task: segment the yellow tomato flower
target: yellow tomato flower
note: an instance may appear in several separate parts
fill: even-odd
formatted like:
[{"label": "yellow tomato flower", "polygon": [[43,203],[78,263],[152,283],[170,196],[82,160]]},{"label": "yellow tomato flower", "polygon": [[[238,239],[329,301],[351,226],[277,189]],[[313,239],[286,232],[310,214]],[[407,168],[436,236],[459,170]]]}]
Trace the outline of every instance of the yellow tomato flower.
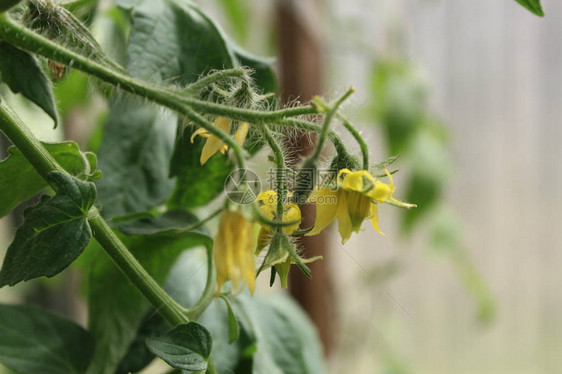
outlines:
[{"label": "yellow tomato flower", "polygon": [[[196,136],[201,136],[207,139],[203,147],[200,159],[201,165],[205,164],[217,151],[224,155],[228,149],[228,146],[219,138],[211,134],[205,128],[198,128],[192,135],[190,139],[192,144]],[[249,123],[243,122],[238,127],[234,135],[234,140],[241,145],[243,144],[249,130]],[[217,117],[213,125],[230,135],[231,130],[231,120],[224,117]]]},{"label": "yellow tomato flower", "polygon": [[409,208],[416,205],[402,203],[392,198],[395,188],[391,174],[385,169],[386,174],[390,181],[390,185],[375,179],[368,171],[354,171],[343,169],[338,172],[336,189],[323,186],[316,190],[311,198],[311,202],[316,202],[316,220],[313,230],[305,235],[316,235],[338,218],[338,228],[343,244],[351,237],[352,232],[359,232],[363,221],[369,219],[374,229],[384,236],[379,227],[378,216],[378,203],[388,202]]},{"label": "yellow tomato flower", "polygon": [[[271,189],[263,192],[258,195],[257,200],[260,212],[263,217],[271,221],[275,221],[277,217],[277,193]],[[283,227],[283,232],[288,236],[298,229],[301,219],[301,211],[297,204],[291,203],[285,203],[282,220],[284,222],[296,222],[295,224]],[[265,230],[269,231],[270,227],[266,225],[262,225]]]},{"label": "yellow tomato flower", "polygon": [[215,238],[214,245],[214,260],[217,271],[218,292],[220,292],[222,286],[226,280],[231,280],[233,284],[233,289],[237,292],[244,288],[241,282],[245,282],[248,286],[251,293],[254,293],[255,281],[254,244],[254,224],[237,211],[233,211],[225,210],[222,214],[220,219],[218,232]]},{"label": "yellow tomato flower", "polygon": [[[257,198],[258,208],[261,215],[269,221],[275,221],[277,216],[277,193],[272,190],[267,190],[259,194]],[[284,204],[284,209],[282,221],[285,222],[297,222],[294,224],[289,226],[285,226],[281,229],[285,235],[290,235],[300,227],[301,217],[301,211],[297,204],[291,203]],[[258,253],[270,243],[271,239],[271,227],[263,223],[258,236],[258,242],[256,252]]]}]

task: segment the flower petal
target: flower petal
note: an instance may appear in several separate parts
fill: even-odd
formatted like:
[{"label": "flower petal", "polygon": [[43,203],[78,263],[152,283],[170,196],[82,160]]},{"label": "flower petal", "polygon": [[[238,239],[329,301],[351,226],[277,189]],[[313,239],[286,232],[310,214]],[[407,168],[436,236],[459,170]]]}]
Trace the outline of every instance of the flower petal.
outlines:
[{"label": "flower petal", "polygon": [[301,220],[301,213],[300,208],[295,203],[289,203],[284,206],[283,222],[288,222],[299,221],[293,225],[283,227],[283,232],[287,235],[289,235],[299,228]]},{"label": "flower petal", "polygon": [[223,144],[222,140],[221,140],[215,136],[211,135],[207,140],[202,150],[200,160],[201,165],[204,165],[208,160],[212,156],[219,151],[224,144]]},{"label": "flower petal", "polygon": [[211,135],[210,134],[207,130],[203,128],[199,128],[191,135],[190,140],[191,143],[194,143],[195,137],[199,135],[200,136],[207,138]]},{"label": "flower petal", "polygon": [[351,237],[353,229],[351,218],[350,218],[347,204],[348,196],[348,191],[343,193],[339,194],[339,201],[337,214],[338,224],[338,230],[342,239],[342,245]]},{"label": "flower petal", "polygon": [[376,181],[373,189],[369,191],[368,196],[374,200],[379,203],[383,203],[391,198],[394,191],[394,187],[379,181]]},{"label": "flower petal", "polygon": [[238,127],[234,135],[234,139],[239,145],[243,145],[245,139],[248,133],[249,129],[249,124],[246,122],[242,122]]},{"label": "flower petal", "polygon": [[344,190],[360,192],[363,193],[366,188],[370,188],[374,183],[374,179],[369,172],[365,170],[357,171],[351,171],[347,169],[342,169],[338,174],[338,186]]},{"label": "flower petal", "polygon": [[316,235],[333,222],[338,211],[338,206],[342,203],[339,201],[342,194],[338,191],[327,187],[321,187],[315,194],[314,200],[316,203],[316,216],[314,229],[305,235],[308,236]]},{"label": "flower petal", "polygon": [[386,236],[380,229],[379,225],[378,210],[378,204],[372,203],[371,206],[371,217],[370,219],[374,230],[381,234],[381,235]]}]

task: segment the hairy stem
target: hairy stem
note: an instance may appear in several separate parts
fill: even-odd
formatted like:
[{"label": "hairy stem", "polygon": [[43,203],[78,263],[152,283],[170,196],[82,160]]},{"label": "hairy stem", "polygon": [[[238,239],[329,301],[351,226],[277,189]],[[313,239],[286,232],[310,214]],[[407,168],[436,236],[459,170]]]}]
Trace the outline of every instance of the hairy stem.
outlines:
[{"label": "hairy stem", "polygon": [[330,125],[333,117],[336,113],[340,105],[356,90],[351,86],[339,99],[338,98],[330,108],[326,106],[317,99],[318,105],[322,107],[326,112],[324,118],[324,122],[316,145],[313,154],[308,159],[317,160],[322,150],[325,141],[329,134],[330,130]]},{"label": "hairy stem", "polygon": [[[52,60],[86,72],[110,84],[137,95],[147,98],[171,109],[190,116],[185,112],[195,108],[210,114],[228,117],[232,119],[250,122],[271,122],[282,118],[317,113],[316,109],[311,105],[293,108],[288,108],[276,111],[260,111],[237,108],[195,99],[180,91],[171,89],[163,88],[136,79],[103,65],[52,41],[17,23],[4,14],[0,14],[0,39],[19,47],[46,57]],[[231,69],[229,73],[237,74],[240,69]],[[192,85],[198,85],[197,81]]]},{"label": "hairy stem", "polygon": [[[123,273],[163,317],[172,325],[189,322],[188,318],[184,315],[182,309],[157,283],[147,272],[119,239],[100,215],[98,210],[94,207],[90,213],[91,218],[88,219],[94,237]],[[22,153],[23,155],[44,179],[48,173],[55,171],[67,173],[48,152],[16,114],[2,101],[0,105],[0,129]]]},{"label": "hairy stem", "polygon": [[[263,126],[262,131],[268,143],[274,154],[277,168],[276,179],[277,177],[277,220],[282,223],[283,219],[284,205],[286,199],[287,193],[287,181],[285,177],[285,162],[283,153],[281,148],[278,143],[273,136],[272,132],[267,126]],[[282,231],[282,227],[277,227],[277,231]]]},{"label": "hairy stem", "polygon": [[338,114],[337,116],[343,121],[344,126],[348,131],[355,139],[359,145],[361,150],[362,156],[362,166],[363,170],[369,170],[369,149],[367,144],[365,140],[361,135],[357,129],[347,120],[342,116]]}]

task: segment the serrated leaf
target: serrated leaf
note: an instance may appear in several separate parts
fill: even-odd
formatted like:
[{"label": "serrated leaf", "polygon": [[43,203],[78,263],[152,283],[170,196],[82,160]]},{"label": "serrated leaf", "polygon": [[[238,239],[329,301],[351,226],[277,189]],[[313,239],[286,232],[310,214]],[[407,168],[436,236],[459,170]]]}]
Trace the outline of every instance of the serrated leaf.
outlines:
[{"label": "serrated leaf", "polygon": [[[47,187],[47,183],[35,170],[16,147],[11,146],[8,150],[8,157],[0,162],[0,189],[2,192],[0,195],[0,218],[11,211],[16,205],[29,199],[43,189]],[[82,177],[96,169],[96,158],[94,154],[89,152],[81,153],[77,144],[73,142],[62,142],[60,143],[42,143],[47,150],[64,169],[72,175]]]},{"label": "serrated leaf", "polygon": [[523,6],[536,15],[540,16],[544,16],[544,13],[541,5],[540,0],[516,0],[517,2]]},{"label": "serrated leaf", "polygon": [[173,189],[174,181],[169,178],[169,160],[172,154],[175,135],[176,121],[175,115],[167,111],[165,112],[146,105],[131,97],[126,97],[114,103],[105,124],[103,137],[99,152],[99,164],[104,176],[97,182],[99,199],[102,205],[102,214],[106,217],[120,216],[149,210],[154,207],[165,202]]},{"label": "serrated leaf", "polygon": [[73,374],[84,373],[92,357],[94,342],[90,334],[81,327],[72,322],[37,308],[28,306],[0,305],[0,362],[12,369],[25,374],[58,374],[62,373]]},{"label": "serrated leaf", "polygon": [[0,287],[17,283],[42,276],[51,277],[62,271],[78,257],[90,242],[91,232],[87,219],[88,213],[95,200],[96,194],[95,185],[91,182],[84,182],[60,172],[52,172],[47,175],[48,182],[55,187],[56,193],[54,197],[44,196],[38,205],[27,208],[24,212],[24,223],[17,229],[14,240],[7,251],[0,274]]},{"label": "serrated leaf", "polygon": [[[107,256],[101,255],[94,262],[91,268],[88,297],[90,318],[89,327],[97,342],[95,357],[94,361],[88,372],[93,374],[115,372],[131,346],[144,319],[150,309],[150,305],[113,264]],[[169,235],[169,231],[174,229],[174,225],[166,228],[162,223],[167,220],[155,218],[154,228],[147,227],[145,220],[128,225],[135,232],[149,232],[153,235],[120,236],[121,238],[137,259],[158,283],[163,283],[173,263],[184,250],[198,246],[212,246],[212,239],[202,230],[173,235]],[[135,369],[143,360],[138,354],[126,362]],[[183,222],[192,225],[197,222],[196,216],[191,216],[190,222],[183,216]],[[148,318],[159,320],[157,312],[152,312]],[[130,366],[126,366],[123,372],[128,374]]]},{"label": "serrated leaf", "polygon": [[53,120],[56,126],[58,122],[58,117],[53,94],[51,82],[43,72],[38,62],[34,56],[7,43],[0,41],[0,82],[6,83],[14,93],[20,93],[28,99],[33,102],[46,112]]},{"label": "serrated leaf", "polygon": [[195,322],[186,323],[177,326],[165,335],[147,339],[146,344],[151,352],[165,361],[172,367],[193,372],[199,372],[207,369],[207,361],[210,355],[212,346],[212,338],[210,332],[203,326]]}]

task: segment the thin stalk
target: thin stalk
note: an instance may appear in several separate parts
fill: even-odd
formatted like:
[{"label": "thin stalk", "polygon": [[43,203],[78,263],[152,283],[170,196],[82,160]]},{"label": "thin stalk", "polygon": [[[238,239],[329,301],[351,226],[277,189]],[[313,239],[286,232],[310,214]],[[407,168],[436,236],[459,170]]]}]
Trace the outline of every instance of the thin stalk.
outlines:
[{"label": "thin stalk", "polygon": [[193,320],[197,320],[203,312],[204,312],[215,297],[216,287],[217,287],[215,269],[213,265],[213,250],[212,246],[207,246],[206,250],[207,262],[207,275],[206,284],[201,296],[195,304],[189,308],[184,310],[184,312],[189,318]]},{"label": "thin stalk", "polygon": [[365,140],[361,135],[359,131],[346,119],[342,115],[337,114],[338,118],[340,118],[343,122],[344,126],[348,131],[355,139],[359,145],[362,155],[362,166],[363,170],[369,170],[369,149],[367,144]]},{"label": "thin stalk", "polygon": [[[287,118],[276,122],[280,125],[304,130],[318,133],[322,131],[322,126],[309,121],[291,118]],[[348,155],[347,150],[343,142],[339,136],[333,131],[329,131],[328,135],[335,148],[337,153],[341,155]]]},{"label": "thin stalk", "polygon": [[[285,177],[285,162],[283,153],[281,148],[273,136],[271,130],[266,126],[262,126],[262,132],[274,154],[277,168],[276,179],[277,177],[277,219],[281,224],[283,221],[284,205],[287,195],[287,181]],[[281,232],[283,227],[277,227],[276,229]]]},{"label": "thin stalk", "polygon": [[[153,279],[119,239],[99,214],[98,210],[94,207],[91,211],[88,220],[95,238],[124,274],[162,316],[173,326],[182,323],[190,322],[188,318],[184,315],[182,309]],[[44,179],[51,172],[66,172],[48,152],[21,120],[4,102],[0,102],[0,128],[17,148],[21,151],[23,155]]]},{"label": "thin stalk", "polygon": [[330,130],[330,125],[333,117],[339,108],[339,106],[356,90],[351,86],[339,99],[337,99],[331,107],[327,107],[317,99],[317,103],[324,108],[326,112],[325,114],[321,132],[320,133],[313,153],[309,159],[316,160],[318,159],[322,150],[325,141],[329,134]]},{"label": "thin stalk", "polygon": [[219,82],[228,78],[238,77],[239,78],[245,76],[245,70],[241,68],[234,68],[232,69],[227,69],[214,72],[207,75],[188,85],[184,90],[184,92],[196,92],[209,86],[217,82]]}]

